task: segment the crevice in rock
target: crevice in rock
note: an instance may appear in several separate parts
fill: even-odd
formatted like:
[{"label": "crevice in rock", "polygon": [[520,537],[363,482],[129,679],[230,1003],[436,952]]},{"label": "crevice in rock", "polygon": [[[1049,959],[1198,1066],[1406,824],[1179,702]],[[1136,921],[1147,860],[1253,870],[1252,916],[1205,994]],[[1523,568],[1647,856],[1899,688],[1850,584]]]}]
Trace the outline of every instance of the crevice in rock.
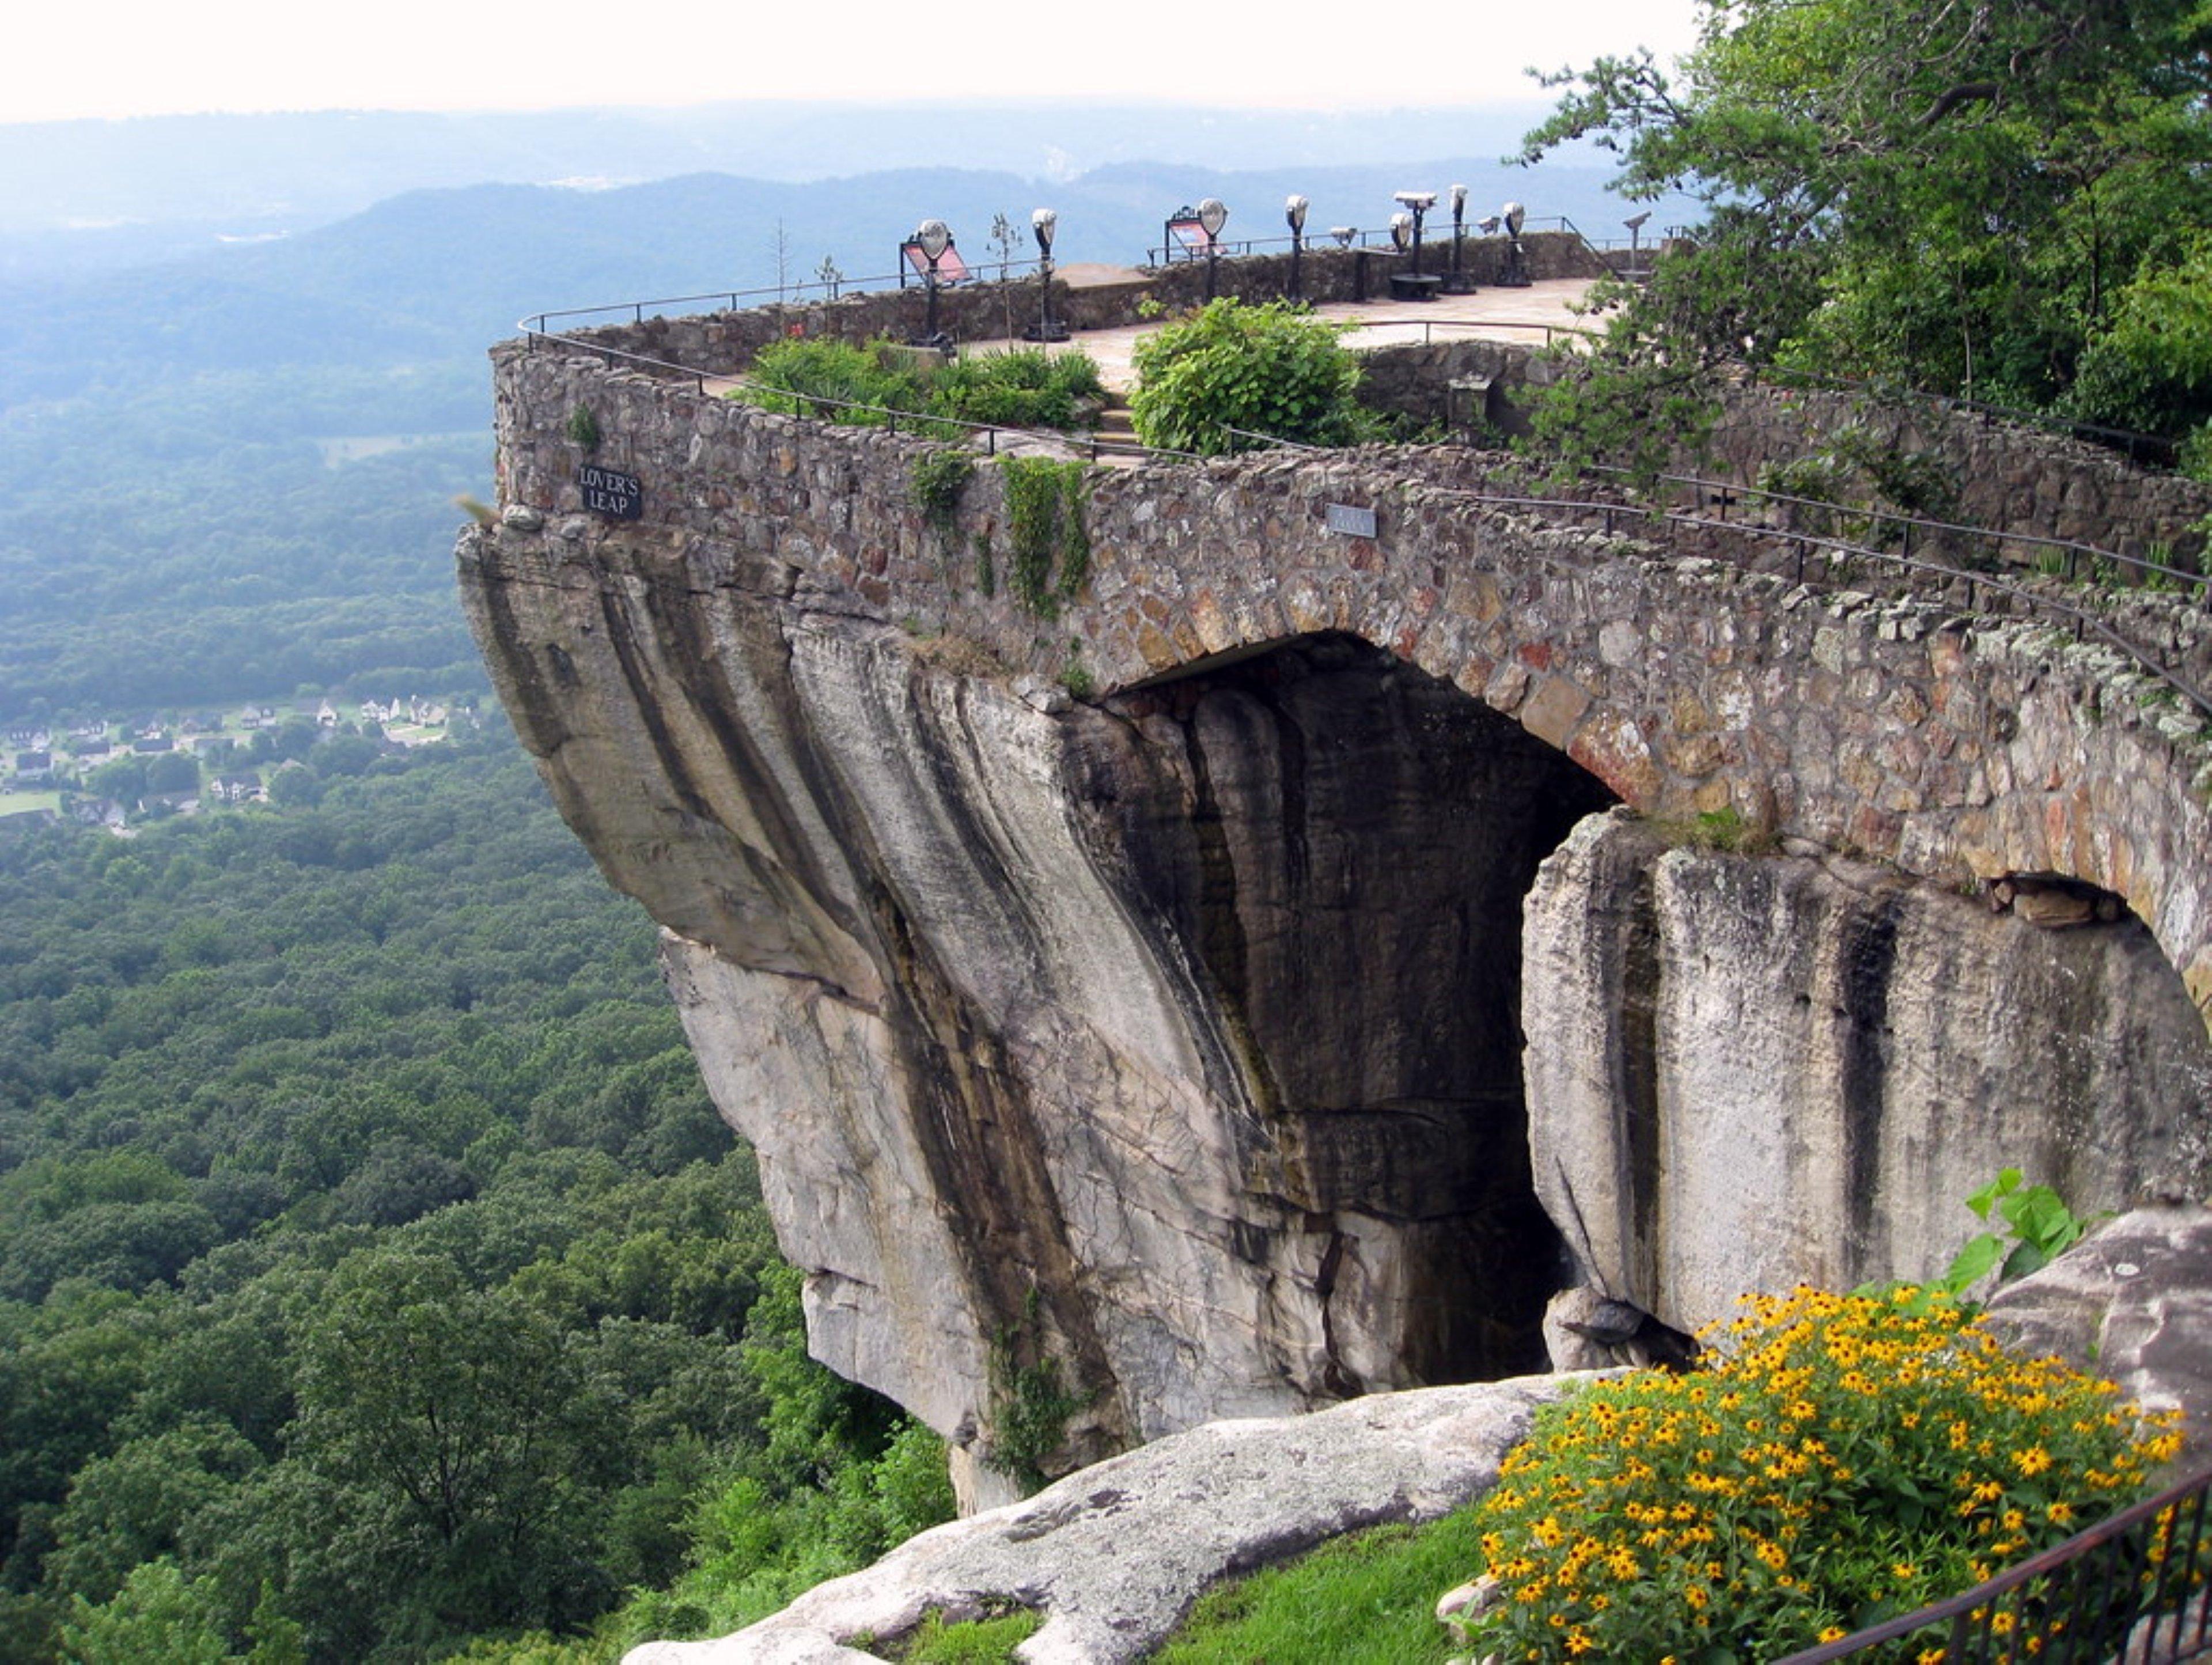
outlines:
[{"label": "crevice in rock", "polygon": [[1884,894],[1847,921],[1839,957],[1843,1005],[1839,1011],[1838,1096],[1844,1112],[1842,1142],[1854,1251],[1863,1263],[1879,1263],[1887,1259],[1883,1211],[1878,1202],[1893,1040],[1887,1010],[1896,964],[1900,903],[1894,894]]},{"label": "crevice in rock", "polygon": [[1620,1042],[1615,1099],[1620,1127],[1618,1184],[1633,1201],[1632,1243],[1643,1279],[1634,1286],[1647,1290],[1656,1286],[1660,1229],[1659,1207],[1662,1194],[1658,1044],[1662,969],[1656,898],[1650,869],[1638,872],[1626,902],[1627,920],[1621,940],[1618,1012]]},{"label": "crevice in rock", "polygon": [[1193,786],[1188,825],[1196,842],[1196,942],[1199,963],[1208,973],[1229,1039],[1244,1064],[1248,1086],[1261,1115],[1272,1113],[1279,1100],[1264,1050],[1257,1045],[1250,1029],[1247,945],[1238,905],[1237,873],[1208,759],[1195,734],[1185,729],[1185,752]]}]

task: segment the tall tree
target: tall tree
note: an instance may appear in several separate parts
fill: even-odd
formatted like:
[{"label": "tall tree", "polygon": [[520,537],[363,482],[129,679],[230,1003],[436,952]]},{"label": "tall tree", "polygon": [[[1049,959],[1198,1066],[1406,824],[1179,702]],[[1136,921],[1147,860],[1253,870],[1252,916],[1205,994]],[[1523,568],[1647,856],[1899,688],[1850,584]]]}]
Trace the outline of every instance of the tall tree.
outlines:
[{"label": "tall tree", "polygon": [[1619,189],[1640,200],[1680,190],[1705,201],[1708,218],[1614,324],[1615,347],[1671,358],[1678,370],[1734,356],[2100,417],[2190,426],[2212,415],[2212,400],[2185,382],[2122,398],[2118,377],[2081,378],[2082,362],[2112,331],[2127,295],[2138,308],[2158,305],[2157,276],[2179,267],[2211,204],[2212,10],[2185,0],[1708,0],[1699,46],[1671,73],[1646,52],[1553,78],[1563,102],[1525,143],[1529,161],[1571,139],[1588,138],[1622,156]]},{"label": "tall tree", "polygon": [[447,1256],[376,1249],[350,1258],[335,1273],[325,1311],[304,1338],[295,1449],[316,1469],[381,1504],[397,1536],[427,1562],[425,1584],[446,1623],[556,1622],[567,1615],[560,1581],[574,1568],[562,1536],[564,1512],[592,1490],[615,1443],[611,1408],[592,1389],[559,1328],[507,1290],[476,1290]]}]

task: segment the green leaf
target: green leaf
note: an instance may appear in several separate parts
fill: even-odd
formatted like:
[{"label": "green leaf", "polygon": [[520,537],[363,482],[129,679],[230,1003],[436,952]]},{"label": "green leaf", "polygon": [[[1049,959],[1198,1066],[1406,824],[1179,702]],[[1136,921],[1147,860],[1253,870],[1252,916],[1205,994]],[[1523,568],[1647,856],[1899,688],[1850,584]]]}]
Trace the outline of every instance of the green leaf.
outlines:
[{"label": "green leaf", "polygon": [[1973,1237],[1960,1252],[1943,1277],[1943,1283],[1954,1292],[1962,1292],[1978,1281],[1997,1265],[2003,1250],[2002,1240],[1996,1235],[1984,1233]]},{"label": "green leaf", "polygon": [[2000,1282],[2010,1282],[2039,1270],[2048,1264],[2051,1257],[2035,1242],[2023,1241],[2016,1244],[2005,1261],[2000,1276]]},{"label": "green leaf", "polygon": [[2008,1168],[2002,1170],[1991,1184],[1969,1196],[1965,1205],[1979,1218],[1988,1220],[1993,1206],[1997,1200],[2008,1195],[2021,1185],[2023,1176],[2019,1168]]}]

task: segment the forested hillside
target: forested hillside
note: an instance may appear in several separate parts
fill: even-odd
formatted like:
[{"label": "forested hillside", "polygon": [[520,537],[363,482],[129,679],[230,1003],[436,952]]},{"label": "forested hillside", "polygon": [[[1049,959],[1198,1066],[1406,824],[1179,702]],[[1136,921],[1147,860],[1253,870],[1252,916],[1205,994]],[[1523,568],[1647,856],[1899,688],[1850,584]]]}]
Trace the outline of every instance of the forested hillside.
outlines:
[{"label": "forested hillside", "polygon": [[[489,445],[473,366],[417,374],[362,370],[317,377],[281,370],[232,373],[15,408],[0,416],[0,439],[21,472],[0,523],[0,585],[9,628],[0,633],[0,719],[77,712],[116,715],[155,707],[276,698],[351,684],[381,692],[445,693],[482,687],[483,675],[450,589],[455,495],[488,491]],[[358,457],[316,436],[356,435],[394,447]]]},{"label": "forested hillside", "polygon": [[604,1659],[625,1633],[725,1628],[948,1511],[941,1449],[882,1402],[805,1360],[795,1278],[776,1258],[751,1165],[708,1104],[652,963],[650,924],[593,872],[502,728],[499,738],[429,750],[326,782],[319,806],[170,822],[130,841],[64,828],[0,839],[0,1661],[421,1660],[476,1640],[482,1657],[549,1657],[494,1638],[605,1624],[573,1656]]},{"label": "forested hillside", "polygon": [[[1194,166],[1124,161],[1069,180],[946,167],[881,171],[805,185],[705,173],[603,191],[507,184],[414,191],[298,234],[124,268],[0,279],[0,434],[10,477],[0,521],[0,720],[346,690],[443,694],[483,685],[450,591],[456,495],[491,496],[487,348],[539,308],[815,282],[825,259],[855,278],[893,270],[898,239],[926,214],[948,216],[976,270],[988,270],[994,218],[1015,228],[1003,254],[1026,261],[1030,210],[1048,200],[1061,210],[1061,258],[1136,262],[1176,205],[1214,191],[1234,205],[1230,237],[1279,238],[1285,191],[1310,192],[1315,223],[1385,224],[1406,167],[1300,167],[1236,174]],[[1611,210],[1589,165],[1553,163],[1535,179],[1467,155],[1413,166],[1417,184],[1471,179],[1478,200],[1521,193],[1541,212],[1577,213],[1601,236]]]}]

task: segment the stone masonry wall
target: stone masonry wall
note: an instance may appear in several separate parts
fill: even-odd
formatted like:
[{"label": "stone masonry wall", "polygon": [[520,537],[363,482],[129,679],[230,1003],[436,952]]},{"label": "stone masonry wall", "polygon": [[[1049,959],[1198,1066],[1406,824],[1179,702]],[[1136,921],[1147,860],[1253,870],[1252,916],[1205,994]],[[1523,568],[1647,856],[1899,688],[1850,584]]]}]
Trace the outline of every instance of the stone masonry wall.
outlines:
[{"label": "stone masonry wall", "polygon": [[[1533,345],[1485,340],[1442,339],[1421,343],[1390,344],[1363,351],[1358,398],[1370,408],[1456,427],[1474,414],[1493,432],[1511,435],[1528,431],[1515,396],[1526,387],[1548,386],[1555,372]],[[1468,391],[1455,398],[1455,385],[1474,380],[1488,382],[1487,391],[1479,397]]]},{"label": "stone masonry wall", "polygon": [[[1855,392],[1753,386],[1733,390],[1712,438],[1712,464],[1723,477],[1751,485],[1766,465],[1803,455],[1846,424],[1858,423],[1905,453],[1934,454],[1958,495],[1956,520],[1998,531],[2087,542],[2141,559],[2179,556],[2184,566],[2201,557],[2206,541],[2197,524],[2212,513],[2212,484],[2132,466],[2116,453],[2064,435],[1948,410],[1933,400],[1879,404]],[[2028,551],[2021,550],[2020,564],[2031,564]]]},{"label": "stone masonry wall", "polygon": [[[975,549],[1005,546],[1006,513],[999,470],[979,467],[947,541],[914,505],[909,473],[922,441],[763,414],[568,353],[508,347],[496,354],[501,502],[550,519],[554,535],[601,564],[711,588],[713,550],[736,545],[780,566],[790,586],[927,635],[970,641],[1011,669],[1055,678],[1073,669],[1107,692],[1316,631],[1356,634],[1478,696],[1587,769],[1626,804],[1662,818],[1729,808],[1747,824],[1894,863],[1908,872],[1965,884],[2009,872],[2065,873],[2118,893],[2151,928],[2201,1010],[2212,1014],[2212,778],[2203,726],[2117,655],[2024,623],[1978,621],[1931,605],[1811,589],[1705,561],[1658,559],[1648,547],[1507,518],[1364,453],[1091,471],[1085,516],[1091,548],[1090,582],[1053,621],[977,586]],[[579,404],[592,410],[606,440],[596,460],[644,479],[644,519],[612,524],[583,515],[566,416]],[[1373,511],[1375,538],[1329,532],[1331,504]]]},{"label": "stone masonry wall", "polygon": [[[738,311],[664,318],[579,331],[564,340],[605,346],[714,375],[736,374],[768,343],[792,334],[859,343],[881,336],[901,340],[923,329],[927,301],[923,286]],[[1139,304],[1147,301],[1171,310],[1202,305],[1207,283],[1205,261],[1181,261],[1133,274],[1130,281],[1072,289],[1054,285],[1053,315],[1078,331],[1119,327],[1140,321]],[[1314,303],[1387,298],[1389,273],[1410,267],[1410,258],[1383,249],[1343,250],[1310,246],[1301,259],[1300,294]],[[957,342],[1003,339],[1008,307],[1000,283],[988,282],[939,290],[939,326]],[[1256,302],[1281,299],[1288,293],[1291,259],[1287,252],[1224,258],[1215,269],[1215,293]],[[1527,267],[1534,277],[1596,276],[1602,269],[1579,239],[1565,233],[1540,233],[1524,238]],[[1468,239],[1464,267],[1480,284],[1493,282],[1504,254],[1498,239]],[[1014,278],[1012,314],[1018,329],[1036,316],[1036,279]],[[1425,247],[1424,269],[1436,271],[1448,257],[1448,241]]]}]

